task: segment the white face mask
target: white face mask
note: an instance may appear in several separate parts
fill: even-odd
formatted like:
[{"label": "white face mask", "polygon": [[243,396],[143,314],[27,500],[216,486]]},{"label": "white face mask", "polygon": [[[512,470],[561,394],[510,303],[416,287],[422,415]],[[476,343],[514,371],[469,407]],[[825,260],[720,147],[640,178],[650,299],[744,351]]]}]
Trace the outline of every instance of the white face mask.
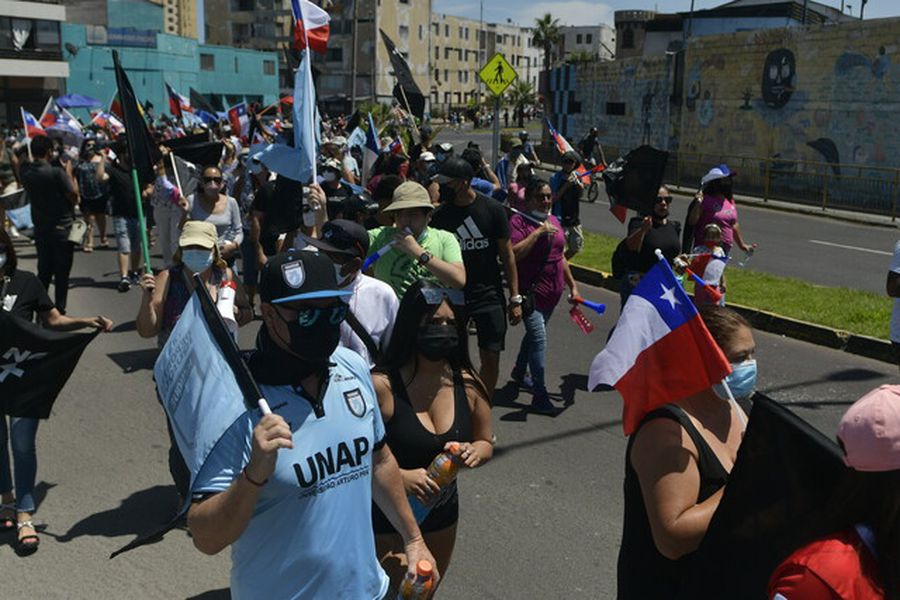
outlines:
[{"label": "white face mask", "polygon": [[333,264],[333,267],[335,271],[335,275],[338,287],[342,287],[348,283],[349,283],[352,278],[352,275],[346,275],[346,276],[342,274],[343,265]]},{"label": "white face mask", "polygon": [[4,251],[4,253],[0,253],[0,269],[4,268],[4,267],[7,262],[7,255]]},{"label": "white face mask", "polygon": [[213,251],[194,249],[187,249],[182,251],[182,263],[194,273],[200,273],[209,268],[213,261]]}]

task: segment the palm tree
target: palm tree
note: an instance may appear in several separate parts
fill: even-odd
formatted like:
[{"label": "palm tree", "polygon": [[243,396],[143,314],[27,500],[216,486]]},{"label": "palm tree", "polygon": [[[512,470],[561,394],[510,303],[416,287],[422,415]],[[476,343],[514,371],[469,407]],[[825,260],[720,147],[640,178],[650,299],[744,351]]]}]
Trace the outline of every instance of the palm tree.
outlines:
[{"label": "palm tree", "polygon": [[565,61],[570,64],[575,64],[586,63],[594,61],[596,57],[590,52],[586,50],[579,50],[574,52],[573,52],[566,57]]},{"label": "palm tree", "polygon": [[534,35],[534,41],[535,45],[542,47],[544,51],[544,70],[549,70],[551,51],[561,38],[559,19],[554,19],[550,13],[546,13],[543,17],[535,20]]},{"label": "palm tree", "polygon": [[507,100],[514,106],[514,114],[518,116],[518,127],[524,128],[524,107],[535,104],[536,96],[532,83],[524,80],[517,80],[507,89]]}]

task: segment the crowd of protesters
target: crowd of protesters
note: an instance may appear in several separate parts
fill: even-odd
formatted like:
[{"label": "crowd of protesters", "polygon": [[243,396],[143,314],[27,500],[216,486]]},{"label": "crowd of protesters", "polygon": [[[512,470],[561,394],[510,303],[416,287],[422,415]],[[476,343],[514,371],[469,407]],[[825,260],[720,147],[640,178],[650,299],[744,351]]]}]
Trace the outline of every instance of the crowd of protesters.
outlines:
[{"label": "crowd of protesters", "polygon": [[[164,347],[200,280],[215,301],[226,286],[234,288],[233,324],[263,321],[249,366],[276,412],[247,415],[232,425],[191,488],[178,491],[193,502],[187,518],[197,549],[212,554],[233,545],[232,593],[236,596],[389,598],[418,560],[430,561],[439,579],[451,565],[462,498],[455,483],[442,489],[427,473],[433,459],[453,447],[463,468],[480,468],[494,456],[491,408],[509,327],[524,327],[510,379],[532,393],[533,412],[556,413],[545,370],[550,318],[564,296],[573,302],[581,296],[568,261],[586,245],[578,211],[585,186],[579,165],[604,161],[596,130],[575,150],[560,155],[561,166],[547,180],[540,177],[535,150],[525,131],[513,138],[498,165],[489,165],[477,144],[442,144],[427,123],[404,145],[401,121],[393,117],[383,130],[382,152],[368,165],[350,120],[342,116],[324,120],[317,181],[303,184],[269,168],[260,147],[222,123],[208,134],[223,145],[219,160],[195,166],[184,182],[164,140],[179,134],[171,121],[154,128],[161,157],[151,182],[138,191],[147,226],[141,229],[127,143],[101,130],[70,150],[48,137],[36,137],[27,146],[12,137],[0,147],[0,182],[4,191],[25,188],[31,207],[38,276],[18,269],[14,244],[22,235],[11,223],[0,235],[3,309],[53,329],[112,328],[108,318],[66,316],[68,281],[76,249],[116,247],[119,293],[140,286],[140,300],[135,303],[137,332]],[[625,519],[619,566],[619,598],[674,597],[686,565],[702,540],[723,494],[742,440],[756,378],[755,345],[750,325],[708,290],[694,295],[707,327],[732,368],[725,391],[715,386],[649,413],[628,440],[625,470]],[[900,597],[900,492],[900,413],[897,388],[885,388],[860,400],[842,421],[839,435],[850,467],[870,473],[851,493],[860,511],[847,514],[846,528],[798,549],[773,575],[770,592],[788,598]],[[733,246],[750,251],[739,226],[728,168],[721,164],[706,175],[684,225],[670,219],[672,194],[662,185],[651,210],[632,219],[611,266],[621,281],[622,304],[661,256],[682,271],[697,256],[727,257]],[[35,552],[39,539],[32,523],[37,419],[4,419],[0,428],[0,530],[18,528],[21,552]],[[318,502],[311,491],[295,506],[286,499],[325,474],[312,456],[326,447],[369,474]],[[140,249],[145,235],[154,241],[160,260],[147,269]],[[292,136],[290,122],[279,123],[265,143]],[[839,580],[822,554],[841,552]],[[343,572],[327,557],[341,554],[356,567]],[[71,234],[79,211],[87,224],[79,240]],[[873,595],[844,594],[849,581]],[[477,339],[477,362],[469,354],[468,335]],[[412,502],[429,507],[423,517],[412,509]],[[185,467],[172,455],[173,477]],[[724,293],[722,276],[711,284]],[[11,478],[8,439],[15,469]]]}]

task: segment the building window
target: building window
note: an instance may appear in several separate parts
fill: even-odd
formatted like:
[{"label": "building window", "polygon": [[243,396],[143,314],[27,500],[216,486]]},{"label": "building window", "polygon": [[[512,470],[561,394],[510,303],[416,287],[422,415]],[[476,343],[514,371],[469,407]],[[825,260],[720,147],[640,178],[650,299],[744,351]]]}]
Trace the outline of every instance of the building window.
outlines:
[{"label": "building window", "polygon": [[433,23],[434,34],[435,36],[439,36],[440,34],[440,25],[437,23]]},{"label": "building window", "polygon": [[450,37],[450,28],[449,24],[445,24],[445,27],[444,32],[445,30],[444,36],[446,37]]},{"label": "building window", "polygon": [[271,60],[264,60],[263,63],[264,70],[264,74],[271,76],[275,75],[275,61]]},{"label": "building window", "polygon": [[449,71],[448,69],[444,69],[443,76],[444,74],[444,81],[449,81]]},{"label": "building window", "polygon": [[606,102],[606,114],[616,116],[624,116],[626,113],[625,107],[625,103],[619,102]]},{"label": "building window", "polygon": [[576,37],[576,44],[582,44],[583,42],[583,38],[582,34],[577,34]]},{"label": "building window", "polygon": [[409,30],[408,26],[402,25],[400,25],[398,29],[399,37],[403,40],[408,40],[409,36]]},{"label": "building window", "polygon": [[342,62],[343,58],[343,47],[335,47],[333,48],[327,48],[326,52],[325,57],[326,62]]},{"label": "building window", "polygon": [[436,83],[440,83],[440,71],[439,69],[435,69],[434,72],[434,78]]},{"label": "building window", "polygon": [[409,4],[409,0],[400,0],[400,3],[403,4]]},{"label": "building window", "polygon": [[54,21],[36,20],[36,46],[41,49],[52,50],[60,50],[60,30],[59,23]]},{"label": "building window", "polygon": [[420,24],[418,27],[418,38],[420,41],[424,39],[424,34],[423,32],[424,26]]},{"label": "building window", "polygon": [[623,33],[622,47],[628,49],[634,48],[635,41],[634,38],[634,31],[630,28],[626,28]]},{"label": "building window", "polygon": [[469,40],[470,32],[469,28],[467,26],[464,31],[465,33],[465,39],[468,40]]},{"label": "building window", "polygon": [[463,35],[464,31],[462,26],[459,26],[458,29],[458,36],[461,40],[464,36]]},{"label": "building window", "polygon": [[463,71],[458,71],[458,83],[463,83]]},{"label": "building window", "polygon": [[201,70],[208,71],[215,71],[215,56],[212,54],[200,53],[200,62]]},{"label": "building window", "polygon": [[440,48],[437,46],[434,47],[435,60],[439,60],[440,58]]},{"label": "building window", "polygon": [[450,54],[451,48],[447,47],[445,47],[444,50],[444,60],[449,60],[449,56]]},{"label": "building window", "polygon": [[457,59],[458,61],[462,61],[463,59],[463,51],[460,47],[460,49],[457,49]]},{"label": "building window", "polygon": [[239,72],[239,61],[237,56],[235,56],[234,59],[234,72],[237,73]]},{"label": "building window", "polygon": [[585,43],[588,44],[592,44],[592,34],[586,34],[585,37]]}]

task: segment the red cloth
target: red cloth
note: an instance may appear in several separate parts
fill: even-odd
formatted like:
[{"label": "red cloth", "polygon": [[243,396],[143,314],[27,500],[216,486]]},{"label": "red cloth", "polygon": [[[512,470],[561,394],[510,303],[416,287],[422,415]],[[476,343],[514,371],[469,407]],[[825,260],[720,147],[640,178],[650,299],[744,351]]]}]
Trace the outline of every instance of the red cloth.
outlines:
[{"label": "red cloth", "polygon": [[776,569],[769,582],[767,598],[772,599],[777,593],[790,600],[883,600],[884,592],[880,584],[877,561],[854,529],[849,529],[819,540],[797,550]]}]

